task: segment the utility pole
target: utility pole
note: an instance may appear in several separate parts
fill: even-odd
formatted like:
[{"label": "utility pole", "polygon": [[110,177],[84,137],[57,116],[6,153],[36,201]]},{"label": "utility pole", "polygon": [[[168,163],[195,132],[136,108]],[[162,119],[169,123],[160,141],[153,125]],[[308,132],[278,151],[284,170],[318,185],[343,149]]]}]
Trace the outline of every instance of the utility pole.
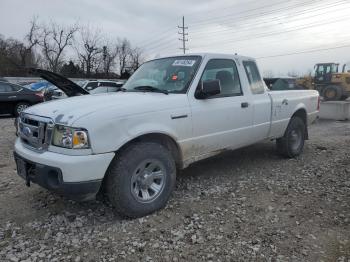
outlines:
[{"label": "utility pole", "polygon": [[179,29],[182,29],[182,32],[178,32],[178,34],[182,35],[182,38],[179,38],[180,41],[182,41],[182,48],[178,48],[184,51],[182,52],[185,54],[188,49],[187,47],[186,49],[186,42],[189,40],[185,37],[189,34],[184,32],[186,31],[184,30],[188,29],[188,27],[185,27],[184,15],[182,18],[182,26],[178,26]]}]

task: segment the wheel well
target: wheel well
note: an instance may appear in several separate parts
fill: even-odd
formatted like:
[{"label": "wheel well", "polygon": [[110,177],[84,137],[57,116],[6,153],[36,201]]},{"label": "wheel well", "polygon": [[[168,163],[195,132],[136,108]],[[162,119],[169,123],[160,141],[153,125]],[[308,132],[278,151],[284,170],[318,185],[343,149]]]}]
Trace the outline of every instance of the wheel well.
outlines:
[{"label": "wheel well", "polygon": [[298,117],[302,119],[305,125],[306,131],[305,129],[306,133],[306,139],[308,139],[308,135],[307,120],[307,114],[305,109],[299,109],[292,115],[292,119],[294,117]]},{"label": "wheel well", "polygon": [[32,103],[26,100],[17,100],[19,101],[14,101],[14,105],[16,105],[20,103],[25,103],[31,105]]},{"label": "wheel well", "polygon": [[31,105],[33,104],[28,101],[24,100],[19,100],[17,101],[13,101],[12,106],[12,111],[14,114],[16,110],[16,106],[20,103],[25,103]]},{"label": "wheel well", "polygon": [[134,143],[141,142],[149,142],[158,143],[162,145],[170,151],[175,161],[177,168],[181,168],[182,166],[182,161],[181,150],[175,140],[171,137],[165,134],[159,133],[152,133],[143,135],[140,136],[135,138],[128,142],[120,148],[117,152],[117,153],[122,151],[129,146]]}]

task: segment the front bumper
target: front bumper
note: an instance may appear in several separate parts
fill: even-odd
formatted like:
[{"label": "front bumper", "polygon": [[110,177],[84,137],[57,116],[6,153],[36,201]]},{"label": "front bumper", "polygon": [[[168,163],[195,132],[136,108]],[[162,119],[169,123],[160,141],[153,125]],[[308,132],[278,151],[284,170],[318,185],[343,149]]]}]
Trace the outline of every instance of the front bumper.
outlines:
[{"label": "front bumper", "polygon": [[[99,190],[103,178],[110,163],[114,156],[114,153],[110,153],[94,155],[78,156],[73,156],[60,154],[47,151],[43,152],[36,152],[24,147],[20,140],[21,139],[17,139],[15,145],[15,150],[14,154],[19,175],[26,180],[27,184],[31,182],[35,183],[49,190],[66,196],[73,199],[84,200],[93,198]],[[25,169],[24,171],[20,172],[19,169]]]}]

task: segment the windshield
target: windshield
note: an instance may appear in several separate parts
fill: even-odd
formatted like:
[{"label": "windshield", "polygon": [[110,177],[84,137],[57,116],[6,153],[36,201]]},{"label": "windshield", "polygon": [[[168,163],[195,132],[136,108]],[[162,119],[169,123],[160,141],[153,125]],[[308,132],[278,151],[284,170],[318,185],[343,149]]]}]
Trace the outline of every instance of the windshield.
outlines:
[{"label": "windshield", "polygon": [[148,91],[153,90],[158,90],[170,93],[185,93],[187,90],[196,72],[202,57],[196,56],[184,56],[182,57],[171,57],[154,60],[144,63],[130,78],[123,87],[128,91],[145,91],[148,87]]}]

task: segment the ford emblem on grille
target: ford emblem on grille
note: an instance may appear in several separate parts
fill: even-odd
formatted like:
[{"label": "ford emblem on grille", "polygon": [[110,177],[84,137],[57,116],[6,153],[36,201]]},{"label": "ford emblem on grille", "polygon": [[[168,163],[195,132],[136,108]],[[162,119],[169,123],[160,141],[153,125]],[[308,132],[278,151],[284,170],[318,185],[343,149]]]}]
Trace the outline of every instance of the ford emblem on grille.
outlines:
[{"label": "ford emblem on grille", "polygon": [[23,134],[28,137],[30,136],[32,132],[30,128],[28,127],[24,127],[22,131]]}]

